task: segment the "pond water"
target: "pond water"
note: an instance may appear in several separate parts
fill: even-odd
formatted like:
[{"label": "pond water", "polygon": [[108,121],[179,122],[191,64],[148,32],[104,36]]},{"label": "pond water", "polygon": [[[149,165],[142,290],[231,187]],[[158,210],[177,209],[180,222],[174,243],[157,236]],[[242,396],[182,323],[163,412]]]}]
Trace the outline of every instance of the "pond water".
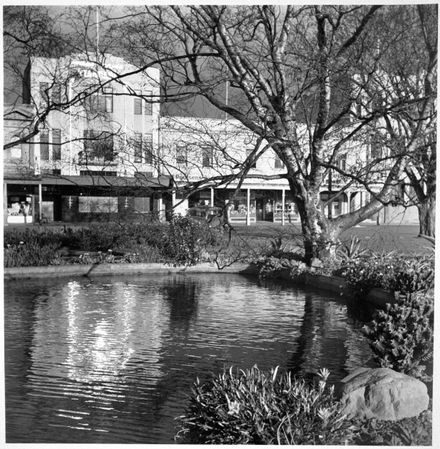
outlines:
[{"label": "pond water", "polygon": [[172,443],[178,423],[175,418],[183,414],[196,376],[203,380],[230,367],[249,368],[256,364],[263,370],[276,366],[299,373],[313,372],[323,367],[329,368],[333,380],[341,378],[354,368],[367,363],[371,355],[360,329],[365,318],[358,308],[339,298],[274,282],[258,285],[254,279],[236,275],[178,275],[88,279],[84,278],[5,283],[5,352],[6,442],[15,443]]}]

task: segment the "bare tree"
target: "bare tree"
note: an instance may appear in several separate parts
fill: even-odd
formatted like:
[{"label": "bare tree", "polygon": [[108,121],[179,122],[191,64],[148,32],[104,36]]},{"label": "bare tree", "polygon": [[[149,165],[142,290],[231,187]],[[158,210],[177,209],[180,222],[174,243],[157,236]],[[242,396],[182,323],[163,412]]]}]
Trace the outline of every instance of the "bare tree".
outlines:
[{"label": "bare tree", "polygon": [[[140,65],[153,58],[160,63],[164,96],[173,99],[190,94],[203,97],[212,105],[237,120],[271,148],[285,164],[286,171],[278,176],[287,179],[300,214],[307,262],[332,255],[338,236],[341,232],[371,216],[392,200],[412,156],[419,147],[428,126],[426,121],[418,124],[404,147],[394,145],[393,151],[380,154],[347,167],[337,163],[342,155],[359,153],[360,148],[370,142],[382,140],[387,121],[406,114],[412,107],[424,112],[435,99],[435,91],[407,92],[399,90],[398,75],[387,61],[392,52],[420,37],[420,23],[411,22],[401,26],[393,16],[393,8],[332,6],[283,7],[269,6],[236,7],[216,6],[186,7],[170,6],[136,10],[136,20],[127,24],[130,40],[126,41]],[[338,173],[345,183],[339,191],[354,183],[364,186],[370,194],[370,200],[357,209],[333,218],[326,215],[320,206],[320,192],[331,173]],[[425,79],[435,76],[436,64],[425,64]],[[229,100],[225,98],[223,86],[227,83],[231,89]],[[241,167],[250,165],[247,159]],[[245,170],[236,176],[247,174]]]},{"label": "bare tree", "polygon": [[[161,74],[161,96],[146,101],[166,103],[202,98],[215,110],[237,121],[255,137],[254,150],[241,159],[226,173],[220,170],[189,184],[192,189],[220,185],[251,176],[249,171],[255,161],[269,151],[273,151],[285,166],[285,172],[258,176],[262,179],[273,178],[286,179],[300,215],[307,261],[332,256],[340,233],[371,216],[395,198],[396,188],[410,168],[414,171],[416,156],[434,122],[430,112],[430,119],[425,119],[427,111],[431,111],[436,95],[432,81],[436,75],[436,44],[423,45],[424,20],[403,22],[392,7],[366,6],[273,6],[206,6],[123,8],[106,15],[104,20],[107,38],[100,48],[122,54],[141,72],[152,66],[159,67]],[[412,73],[399,73],[390,61],[390,56],[415,42],[421,52],[420,67],[427,90],[405,91],[404,84]],[[321,191],[330,181],[330,201],[354,185],[361,186],[368,192],[368,200],[355,209],[334,218],[321,207]],[[73,8],[65,14],[76,14],[74,46],[86,52],[97,38],[90,12]],[[418,112],[404,146],[397,135],[398,123],[414,109]],[[111,69],[110,82],[122,82],[131,73]],[[58,108],[70,107],[72,101],[81,101],[97,92],[91,89]],[[339,186],[335,193],[331,187],[331,177],[338,177]],[[413,12],[416,7],[403,5],[399,11]],[[380,143],[380,151],[374,154],[370,151],[373,144]],[[166,162],[166,154],[161,154],[161,162]],[[44,113],[38,115],[40,120],[45,118]],[[98,83],[97,90],[106,86]],[[232,155],[224,153],[225,160]]]}]

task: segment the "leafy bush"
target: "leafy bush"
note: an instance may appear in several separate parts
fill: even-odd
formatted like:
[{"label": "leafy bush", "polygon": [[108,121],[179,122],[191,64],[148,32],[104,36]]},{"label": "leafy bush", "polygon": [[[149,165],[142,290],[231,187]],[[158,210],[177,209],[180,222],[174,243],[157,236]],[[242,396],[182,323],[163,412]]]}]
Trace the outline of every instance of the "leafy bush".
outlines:
[{"label": "leafy bush", "polygon": [[341,243],[336,250],[337,259],[346,263],[358,259],[368,256],[370,254],[370,250],[362,248],[362,244],[360,239],[356,236],[352,236],[348,243]]},{"label": "leafy bush", "polygon": [[391,421],[382,421],[375,419],[360,421],[354,421],[353,425],[356,429],[353,440],[350,444],[357,445],[397,446],[432,446],[432,412],[428,410],[416,417],[406,418],[395,422]]},{"label": "leafy bush", "polygon": [[318,373],[319,381],[311,384],[302,379],[292,378],[290,373],[278,374],[278,367],[266,375],[255,366],[249,370],[239,370],[235,375],[231,369],[203,384],[197,379],[186,415],[181,418],[181,429],[176,437],[183,442],[218,444],[329,444],[343,441],[347,432],[346,423],[339,413],[339,403],[334,399],[333,388],[327,386],[328,371],[324,369]]},{"label": "leafy bush", "polygon": [[432,358],[433,348],[434,292],[432,290],[425,292],[417,292],[400,294],[397,301],[393,304],[387,304],[386,309],[376,311],[374,318],[369,326],[364,326],[364,331],[368,338],[375,358],[379,365],[420,378],[424,378],[426,368],[425,363]]},{"label": "leafy bush", "polygon": [[203,260],[209,258],[207,251],[209,247],[216,244],[221,233],[218,229],[209,227],[208,223],[196,221],[184,216],[174,216],[170,222],[165,238],[164,254],[177,265],[194,265]]},{"label": "leafy bush", "polygon": [[13,230],[5,233],[4,238],[4,267],[17,267],[38,266],[49,265],[53,263],[58,256],[57,251],[60,245],[60,240],[56,233],[49,231],[41,232],[37,232],[33,230],[26,229],[25,231]]},{"label": "leafy bush", "polygon": [[382,255],[372,254],[367,258],[363,258],[352,260],[342,264],[341,267],[334,271],[334,274],[344,277],[347,283],[354,291],[357,296],[361,297],[366,296],[371,289],[375,287],[379,287],[386,290],[404,293],[425,290],[433,288],[434,284],[434,257],[430,256],[407,258],[403,256],[397,256],[391,253],[387,255]]},{"label": "leafy bush", "polygon": [[258,276],[261,278],[277,278],[281,277],[283,273],[287,271],[292,278],[298,277],[307,270],[306,264],[302,261],[302,257],[295,253],[284,253],[281,257],[271,256],[260,257],[254,262],[257,268]]},{"label": "leafy bush", "polygon": [[59,246],[55,243],[49,243],[42,245],[35,241],[22,241],[22,243],[14,244],[7,244],[4,250],[4,266],[8,268],[13,267],[44,266],[54,264],[58,257],[57,251]]},{"label": "leafy bush", "polygon": [[[156,222],[150,223],[118,223],[92,224],[87,228],[76,229],[68,228],[62,231],[32,229],[20,230],[6,230],[4,240],[5,245],[4,256],[4,267],[37,266],[69,264],[148,262],[162,262],[167,260],[164,254],[166,232],[169,225]],[[87,252],[80,256],[67,259],[59,257],[62,252],[67,254],[68,250],[76,250]],[[116,254],[123,252],[123,256]]]}]

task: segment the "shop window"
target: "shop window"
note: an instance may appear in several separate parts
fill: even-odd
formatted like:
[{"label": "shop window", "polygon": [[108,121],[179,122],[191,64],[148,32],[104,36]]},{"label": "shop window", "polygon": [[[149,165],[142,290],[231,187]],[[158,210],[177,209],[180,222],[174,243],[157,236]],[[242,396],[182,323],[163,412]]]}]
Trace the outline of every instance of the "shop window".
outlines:
[{"label": "shop window", "polygon": [[135,213],[149,213],[150,211],[150,198],[148,197],[135,197],[134,200],[134,209]]},{"label": "shop window", "polygon": [[61,130],[59,129],[56,129],[52,130],[52,157],[54,161],[58,161],[61,160]]},{"label": "shop window", "polygon": [[40,133],[40,159],[44,161],[48,161],[49,159],[49,134],[48,130],[42,130]]},{"label": "shop window", "polygon": [[118,197],[103,197],[83,196],[79,196],[78,199],[78,213],[118,213]]}]

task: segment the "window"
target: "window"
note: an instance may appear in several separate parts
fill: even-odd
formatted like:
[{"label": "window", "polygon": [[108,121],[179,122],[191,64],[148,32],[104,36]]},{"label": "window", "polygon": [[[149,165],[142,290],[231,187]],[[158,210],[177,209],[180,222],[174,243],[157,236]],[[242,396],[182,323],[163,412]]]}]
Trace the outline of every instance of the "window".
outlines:
[{"label": "window", "polygon": [[150,211],[150,198],[148,197],[135,197],[134,200],[134,209],[135,213],[149,213]]},{"label": "window", "polygon": [[46,130],[42,130],[40,133],[40,159],[44,161],[48,161],[49,159],[49,132]]},{"label": "window", "polygon": [[144,137],[143,147],[144,153],[144,160],[146,164],[152,164],[153,160],[153,153],[152,138],[152,134],[146,134]]},{"label": "window", "polygon": [[45,82],[40,82],[39,84],[39,88],[40,96],[43,102],[47,104],[49,100],[48,89],[49,91],[49,83]]},{"label": "window", "polygon": [[275,162],[274,167],[277,169],[283,169],[285,167],[283,162],[278,155],[275,155]]},{"label": "window", "polygon": [[381,139],[377,137],[379,136],[372,135],[370,138],[370,154],[372,159],[378,159],[382,157],[382,143]]},{"label": "window", "polygon": [[176,147],[176,163],[180,165],[187,165],[188,161],[187,156],[188,158],[187,150],[187,146],[182,144],[177,146]]},{"label": "window", "polygon": [[[146,115],[152,115],[153,106],[152,101],[152,91],[147,91],[143,92],[139,91],[135,93],[140,96],[134,98],[134,115],[142,115],[143,112],[145,116]],[[144,99],[147,98],[148,100]]]},{"label": "window", "polygon": [[347,170],[346,169],[346,163],[347,157],[344,153],[344,155],[339,156],[336,162],[337,167],[343,171]]},{"label": "window", "polygon": [[[255,150],[251,149],[246,149],[246,159],[249,164],[250,160],[249,158],[251,157],[252,153]],[[250,168],[256,169],[256,160],[253,160],[250,166]]]},{"label": "window", "polygon": [[146,91],[145,93],[145,97],[147,97],[149,101],[144,101],[144,114],[147,115],[152,115],[153,104],[152,103],[152,91]]},{"label": "window", "polygon": [[143,136],[139,133],[135,133],[134,144],[134,163],[141,163],[152,164],[153,160],[152,135],[153,134],[147,134]]},{"label": "window", "polygon": [[118,172],[114,171],[92,170],[80,170],[80,176],[107,176],[116,177]]},{"label": "window", "polygon": [[62,160],[61,159],[61,130],[59,129],[54,129],[52,132],[52,157],[54,161]]},{"label": "window", "polygon": [[105,131],[84,130],[84,151],[86,155],[86,161],[95,161],[100,162],[113,161],[115,156],[114,149],[113,134]]},{"label": "window", "polygon": [[202,148],[202,166],[205,167],[212,167],[213,165],[213,149],[209,147],[206,147]]},{"label": "window", "polygon": [[102,88],[102,92],[91,95],[88,100],[88,104],[90,112],[95,113],[113,113],[113,89],[109,87]]},{"label": "window", "polygon": [[138,133],[135,133],[134,142],[134,162],[137,163],[142,163],[142,134]]},{"label": "window", "polygon": [[52,101],[57,104],[61,103],[61,86],[58,84],[54,84],[52,88]]}]

